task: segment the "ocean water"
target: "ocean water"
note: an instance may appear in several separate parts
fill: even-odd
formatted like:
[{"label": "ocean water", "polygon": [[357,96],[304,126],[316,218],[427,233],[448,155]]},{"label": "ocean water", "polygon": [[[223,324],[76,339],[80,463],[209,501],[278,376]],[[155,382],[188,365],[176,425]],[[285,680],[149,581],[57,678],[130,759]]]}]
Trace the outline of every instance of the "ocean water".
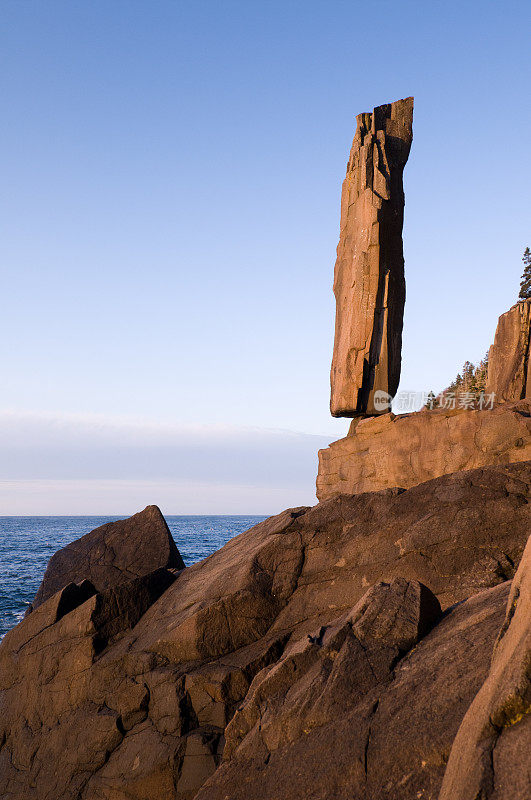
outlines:
[{"label": "ocean water", "polygon": [[[103,524],[123,517],[63,517],[0,517],[0,638],[12,627],[20,621],[37,590],[49,559],[58,549]],[[231,538],[263,520],[264,516],[166,516],[166,520],[185,563],[188,566],[204,558],[219,549]]]}]

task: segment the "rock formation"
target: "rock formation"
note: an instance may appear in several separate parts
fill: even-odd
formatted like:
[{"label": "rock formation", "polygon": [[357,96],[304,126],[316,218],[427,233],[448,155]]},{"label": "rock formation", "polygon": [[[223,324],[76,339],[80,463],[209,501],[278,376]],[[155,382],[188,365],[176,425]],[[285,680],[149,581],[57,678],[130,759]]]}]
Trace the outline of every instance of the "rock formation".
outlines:
[{"label": "rock formation", "polygon": [[372,114],[366,113],[357,116],[357,126],[342,188],[340,234],[334,278],[334,291],[336,299],[336,320],[334,348],[331,372],[331,414],[336,417],[378,413],[381,409],[373,405],[373,394],[378,389],[394,395],[398,387],[401,363],[401,347],[405,286],[402,235],[404,201],[403,170],[409,154],[412,138],[413,97],[375,108]]},{"label": "rock formation", "polygon": [[530,538],[511,587],[505,619],[495,643],[489,674],[466,714],[453,743],[440,795],[439,800],[465,800],[469,798],[527,800],[531,794],[531,773],[529,760],[531,736],[531,543]]},{"label": "rock formation", "polygon": [[[410,582],[404,591],[399,580],[371,589],[349,616],[319,630],[318,641],[301,641],[287,650],[280,661],[257,674],[243,703],[226,730],[227,756],[196,796],[196,800],[260,800],[312,798],[319,800],[413,800],[436,797],[444,774],[446,756],[461,719],[485,675],[489,651],[501,624],[508,591],[507,584],[482,592],[451,611],[415,648],[414,630],[423,614],[417,605],[408,621],[412,632],[400,642],[400,619],[410,607],[408,596],[421,587]],[[391,601],[389,612],[397,611],[397,628],[382,611],[380,596]]]},{"label": "rock formation", "polygon": [[[123,567],[113,575],[117,583],[99,591],[80,575],[41,604],[0,643],[0,795],[7,800],[191,800],[296,798],[300,797],[405,800],[438,796],[450,747],[466,712],[489,673],[488,656],[502,627],[509,587],[528,535],[531,462],[449,474],[405,491],[397,489],[334,498],[311,508],[290,509],[238,536],[204,561],[182,570],[161,569],[125,582],[127,538],[113,538],[114,557]],[[158,562],[168,554],[163,540]],[[137,554],[128,550],[133,572]]]},{"label": "rock formation", "polygon": [[489,351],[489,358],[487,388],[487,393],[494,393],[497,402],[525,399],[531,400],[531,361],[530,357],[531,339],[531,300],[521,300],[499,318],[494,342]]},{"label": "rock formation", "polygon": [[531,545],[529,541],[531,481],[531,402],[528,379],[530,302],[519,303],[500,319],[489,367],[489,387],[503,402],[485,410],[438,410],[361,419],[380,410],[373,403],[376,389],[395,394],[399,376],[404,284],[401,231],[403,212],[402,172],[411,146],[412,98],[360,115],[343,190],[341,231],[335,280],[337,307],[331,406],[334,416],[356,416],[348,436],[320,452],[317,506],[288,509],[234,538],[205,560],[186,569],[160,510],[152,505],[132,518],[104,525],[59,551],[51,558],[32,610],[0,643],[0,798],[8,800],[307,800],[523,800],[531,795],[531,776],[524,770],[531,718]]},{"label": "rock formation", "polygon": [[319,466],[317,480],[317,498],[322,501],[337,495],[379,490],[396,486],[407,488],[447,473],[489,465],[512,463],[531,459],[531,402],[523,400],[518,403],[496,405],[491,409],[437,409],[401,415],[388,414],[368,419],[353,420],[348,436],[319,451]]},{"label": "rock formation", "polygon": [[161,567],[183,569],[184,565],[165,520],[157,506],[149,506],[141,512],[128,519],[105,524],[59,550],[51,558],[32,605],[34,609],[69,583],[78,583],[83,580],[88,580],[100,591],[149,573]]}]

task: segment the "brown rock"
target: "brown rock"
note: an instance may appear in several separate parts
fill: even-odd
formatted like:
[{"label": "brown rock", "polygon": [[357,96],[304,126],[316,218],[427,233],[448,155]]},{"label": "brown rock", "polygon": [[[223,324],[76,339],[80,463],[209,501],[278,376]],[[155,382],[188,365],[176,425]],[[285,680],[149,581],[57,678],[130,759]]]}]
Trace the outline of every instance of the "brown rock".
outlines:
[{"label": "brown rock", "polygon": [[319,467],[317,479],[317,497],[321,502],[339,494],[352,494],[398,486],[408,488],[441,475],[484,466],[524,461],[531,459],[531,401],[522,401],[518,403],[495,406],[491,409],[477,410],[458,409],[454,410],[439,409],[395,416],[390,414],[375,418],[353,421],[348,436],[319,451]]},{"label": "brown rock", "polygon": [[[443,776],[445,760],[465,709],[486,674],[485,661],[502,619],[508,585],[486,591],[452,610],[410,653],[403,653],[417,642],[422,614],[419,604],[409,605],[413,597],[419,598],[420,584],[399,580],[374,587],[351,614],[315,632],[313,638],[294,643],[278,663],[257,675],[243,704],[227,728],[227,743],[223,763],[197,794],[197,800],[265,800],[311,798],[315,800],[410,800],[436,797]],[[425,620],[426,629],[436,620],[430,610]],[[397,614],[396,628],[392,615]]]},{"label": "brown rock", "polygon": [[8,798],[78,798],[93,773],[99,773],[129,730],[136,729],[147,718],[150,695],[146,682],[141,677],[154,661],[140,654],[108,667],[105,657],[148,608],[176,578],[170,571],[162,569],[99,594],[94,594],[68,612],[64,609],[64,598],[72,594],[69,586],[44,602],[20,624],[5,636],[0,646],[0,741],[6,747],[0,748],[0,796]]},{"label": "brown rock", "polygon": [[181,574],[173,589],[167,592],[164,603],[152,608],[137,631],[137,646],[156,653],[176,663],[198,662],[209,659],[215,659],[247,646],[267,635],[271,626],[296,589],[304,559],[302,542],[297,524],[298,518],[304,518],[306,507],[286,511],[261,523],[245,533],[232,539],[221,549],[202,562],[192,565]]},{"label": "brown rock", "polygon": [[[282,658],[273,666],[262,670],[254,680],[245,701],[226,729],[225,759],[229,759],[245,738],[252,732],[244,747],[251,755],[264,744],[270,753],[288,740],[292,742],[333,718],[348,697],[354,702],[362,697],[379,682],[387,679],[393,664],[400,655],[410,649],[437,621],[440,615],[440,605],[431,592],[417,582],[394,579],[391,583],[380,582],[370,589],[350,612],[288,647]],[[275,710],[283,706],[287,713],[281,715]],[[309,673],[312,677],[309,692]]]},{"label": "brown rock", "polygon": [[[277,602],[268,589],[285,596],[283,569],[290,573],[289,557],[283,565],[280,552],[268,554],[267,537],[277,538],[304,509],[283,513],[262,524],[255,539],[251,536],[239,551],[243,564],[229,555],[227,569],[222,571],[213,556],[205,561],[206,575],[193,568],[175,574],[165,569],[99,593],[57,620],[57,608],[64,591],[44,602],[1,641],[0,650],[0,792],[11,798],[97,798],[110,796],[127,798],[166,797],[189,800],[218,761],[224,726],[245,695],[255,673],[280,656],[286,637],[259,638],[261,632],[267,629],[260,617],[260,597],[268,614]],[[205,592],[205,613],[199,615],[198,637],[193,639],[193,655],[198,656],[197,667],[169,659],[138,644],[138,621],[149,603],[176,578],[181,581],[191,571],[196,580],[187,584],[199,599]],[[159,630],[153,630],[153,620],[143,629],[156,639],[173,628],[173,608],[163,603]],[[185,592],[181,615],[185,616],[189,601],[191,617],[198,610],[191,593]],[[270,559],[279,559],[278,579],[268,586]],[[201,653],[225,652],[224,660],[207,663]],[[244,615],[248,607],[255,608],[255,618]],[[227,624],[215,630],[227,610]],[[257,589],[257,599],[244,585]],[[242,609],[243,619],[230,616]],[[250,646],[237,649],[243,641],[251,642]]]},{"label": "brown rock", "polygon": [[526,398],[531,401],[531,362],[529,358],[531,338],[531,300],[521,300],[499,318],[494,342],[489,351],[489,357],[487,387],[487,393],[494,393],[497,401],[515,401]]},{"label": "brown rock", "polygon": [[34,609],[69,583],[79,583],[85,579],[90,581],[99,592],[164,567],[180,569],[184,568],[184,564],[163,516],[157,506],[149,506],[141,512],[127,519],[106,524],[94,530],[55,553],[50,560],[43,579],[33,602]]},{"label": "brown rock", "polygon": [[[307,757],[329,776],[318,785],[331,792],[314,797],[342,797],[339,787],[370,789],[373,797],[416,799],[415,784],[438,791],[451,741],[488,668],[486,656],[502,622],[506,591],[496,585],[511,577],[526,540],[529,521],[530,464],[514,464],[445,476],[406,491],[394,490],[335,498],[314,507],[287,510],[233,539],[216,554],[176,574],[162,571],[172,583],[142,577],[89,597],[78,606],[75,597],[60,618],[57,612],[66,590],[44,602],[0,642],[0,795],[12,800],[109,800],[191,800],[209,775],[218,774],[223,791],[236,799],[248,776],[242,754],[254,737],[250,688],[302,661],[300,675],[289,686],[297,716],[279,699],[279,717],[271,716],[268,743],[290,731],[289,759],[277,762],[283,747],[256,771],[260,752],[250,748],[249,781],[261,791],[245,797],[304,796],[313,779]],[[407,657],[402,654],[434,621],[439,607],[419,582],[430,588],[445,608],[488,586],[497,586],[479,604],[468,601],[451,610]],[[226,729],[238,712],[242,738],[234,721],[226,762],[221,765]],[[387,786],[392,772],[394,785],[410,773],[402,794],[393,795]],[[420,657],[426,644],[437,637],[429,658]],[[375,588],[351,614],[370,587],[382,581],[388,585]],[[323,688],[320,702],[310,686]],[[494,613],[499,617],[494,628],[489,620]],[[389,733],[389,756],[383,746]]]},{"label": "brown rock", "polygon": [[494,467],[445,476],[406,491],[396,490],[337,497],[305,510],[298,509],[276,516],[234,539],[208,559],[185,570],[163,599],[149,610],[136,630],[136,646],[182,664],[220,658],[265,637],[302,636],[353,607],[373,583],[393,577],[419,580],[431,589],[446,608],[478,591],[511,578],[528,536],[531,463]]},{"label": "brown rock", "polygon": [[443,782],[439,800],[466,800],[477,797],[486,800],[525,800],[531,796],[531,772],[529,759],[531,734],[531,543],[530,538],[513,582],[507,605],[506,617],[494,648],[489,674],[466,714],[453,744]]},{"label": "brown rock", "polygon": [[405,286],[402,235],[404,197],[402,176],[412,140],[413,97],[374,108],[374,112],[357,115],[357,125],[342,190],[340,233],[334,279],[336,306],[335,340],[331,372],[331,414],[336,417],[379,412],[373,403],[374,390],[382,390],[394,395],[398,387],[401,363],[401,347]]},{"label": "brown rock", "polygon": [[97,594],[95,598],[92,620],[97,632],[93,642],[96,654],[100,652],[122,632],[133,628],[154,602],[169,588],[176,578],[174,571],[161,568],[151,573],[117,585],[103,592]]}]

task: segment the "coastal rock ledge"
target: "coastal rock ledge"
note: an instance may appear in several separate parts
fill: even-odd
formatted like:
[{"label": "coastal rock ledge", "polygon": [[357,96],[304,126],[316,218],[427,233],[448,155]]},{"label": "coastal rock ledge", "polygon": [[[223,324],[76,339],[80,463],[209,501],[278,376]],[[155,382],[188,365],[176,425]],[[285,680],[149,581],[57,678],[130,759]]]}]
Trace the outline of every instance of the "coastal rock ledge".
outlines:
[{"label": "coastal rock ledge", "polygon": [[348,435],[319,451],[319,464],[317,480],[317,498],[322,501],[337,495],[380,490],[398,485],[408,488],[441,475],[484,466],[512,463],[531,459],[531,399],[496,405],[491,409],[452,409],[438,408],[400,415],[389,414],[353,420]]},{"label": "coastal rock ledge", "polygon": [[[531,461],[447,474],[416,486],[334,497],[314,506],[289,509],[229,541],[225,547],[192,567],[182,568],[177,549],[154,511],[149,513],[163,532],[156,555],[147,525],[142,530],[154,559],[143,568],[131,541],[140,546],[137,523],[120,521],[106,526],[103,541],[112,542],[113,562],[122,566],[102,582],[93,570],[94,558],[80,559],[77,570],[63,572],[64,585],[41,602],[0,644],[0,796],[6,800],[332,800],[519,800],[530,796],[531,781],[524,767],[530,720],[529,646],[530,546],[522,557],[530,529]],[[83,544],[102,542],[100,529]]]}]

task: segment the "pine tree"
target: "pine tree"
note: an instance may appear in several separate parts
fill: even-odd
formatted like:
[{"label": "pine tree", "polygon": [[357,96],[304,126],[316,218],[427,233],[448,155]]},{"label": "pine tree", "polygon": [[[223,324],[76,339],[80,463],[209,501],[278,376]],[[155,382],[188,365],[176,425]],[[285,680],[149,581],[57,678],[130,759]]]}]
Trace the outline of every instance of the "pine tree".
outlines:
[{"label": "pine tree", "polygon": [[524,264],[524,269],[520,285],[519,299],[525,300],[526,299],[531,299],[531,251],[529,247],[526,247],[522,260]]},{"label": "pine tree", "polygon": [[476,395],[477,399],[480,393],[486,391],[486,387],[488,372],[488,350],[485,356],[476,368],[474,376],[474,391]]},{"label": "pine tree", "polygon": [[433,410],[436,406],[436,400],[437,400],[436,396],[433,391],[430,391],[427,398],[427,401],[423,407],[429,410]]},{"label": "pine tree", "polygon": [[452,382],[442,393],[443,396],[452,395],[458,396],[463,393],[467,393],[470,400],[470,395],[473,395],[476,401],[486,391],[486,387],[488,371],[488,350],[486,354],[476,367],[470,360],[465,362],[461,371]]},{"label": "pine tree", "polygon": [[462,387],[465,392],[471,391],[471,385],[473,380],[474,374],[474,364],[469,361],[466,361],[463,366],[462,371],[462,382],[460,388]]},{"label": "pine tree", "polygon": [[462,376],[459,372],[456,377],[448,387],[444,390],[444,394],[450,393],[454,393],[462,386],[463,380]]}]

